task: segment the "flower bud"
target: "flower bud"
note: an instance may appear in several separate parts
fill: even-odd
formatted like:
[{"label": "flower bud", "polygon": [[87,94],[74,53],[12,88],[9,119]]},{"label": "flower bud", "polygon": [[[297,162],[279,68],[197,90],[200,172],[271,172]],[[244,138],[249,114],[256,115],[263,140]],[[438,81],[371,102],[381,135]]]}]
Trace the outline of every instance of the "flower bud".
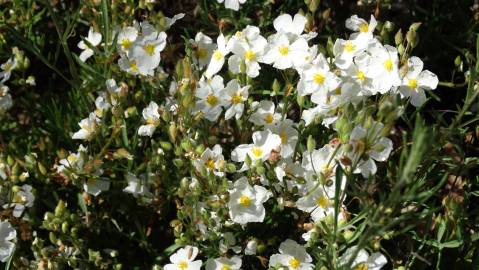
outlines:
[{"label": "flower bud", "polygon": [[395,35],[395,43],[397,47],[400,43],[401,45],[403,41],[403,36],[402,29],[399,29],[397,33]]},{"label": "flower bud", "polygon": [[307,140],[307,148],[308,152],[312,153],[315,148],[315,141],[312,136],[313,135],[309,135],[308,139]]}]

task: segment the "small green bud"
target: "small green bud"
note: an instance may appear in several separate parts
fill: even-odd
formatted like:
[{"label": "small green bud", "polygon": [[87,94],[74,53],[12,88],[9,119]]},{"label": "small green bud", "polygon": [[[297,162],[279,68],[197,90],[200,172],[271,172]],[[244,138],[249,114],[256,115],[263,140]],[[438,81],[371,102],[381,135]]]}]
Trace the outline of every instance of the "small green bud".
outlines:
[{"label": "small green bud", "polygon": [[61,228],[63,233],[67,234],[69,231],[69,224],[66,220],[64,223],[63,221]]},{"label": "small green bud", "polygon": [[403,40],[403,36],[402,29],[399,29],[395,36],[395,43],[398,47],[399,44],[402,44]]},{"label": "small green bud", "polygon": [[182,167],[184,163],[183,160],[179,159],[175,159],[174,158],[173,163],[177,168],[181,168]]},{"label": "small green bud", "polygon": [[307,141],[307,148],[308,152],[312,153],[315,148],[315,141],[312,136],[313,135],[309,135]]},{"label": "small green bud", "polygon": [[272,85],[272,89],[274,93],[279,93],[281,89],[281,85],[279,81],[276,79],[275,78]]},{"label": "small green bud", "polygon": [[60,217],[64,214],[66,205],[65,204],[63,200],[60,200],[57,205],[55,209],[55,217]]},{"label": "small green bud", "polygon": [[236,167],[234,163],[227,163],[226,166],[226,172],[231,173],[235,173],[236,171]]},{"label": "small green bud", "polygon": [[170,151],[172,148],[172,144],[170,142],[166,141],[160,141],[160,145],[162,149],[166,151]]},{"label": "small green bud", "polygon": [[47,175],[47,171],[45,167],[44,167],[42,163],[39,162],[37,163],[38,167],[39,170],[42,175]]}]

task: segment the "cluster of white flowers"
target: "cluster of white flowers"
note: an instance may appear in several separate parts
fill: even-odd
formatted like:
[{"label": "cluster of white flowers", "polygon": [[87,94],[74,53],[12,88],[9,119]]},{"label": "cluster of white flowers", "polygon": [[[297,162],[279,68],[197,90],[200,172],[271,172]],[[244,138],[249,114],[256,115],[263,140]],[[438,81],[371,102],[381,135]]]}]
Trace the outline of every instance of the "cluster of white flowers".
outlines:
[{"label": "cluster of white flowers", "polygon": [[[307,127],[320,119],[325,127],[334,127],[342,115],[339,109],[351,104],[356,106],[373,95],[387,95],[408,98],[413,106],[420,106],[426,101],[425,90],[434,90],[438,83],[437,77],[429,71],[423,71],[422,60],[412,56],[402,67],[396,47],[382,44],[373,34],[378,23],[372,15],[369,22],[354,15],[346,21],[346,26],[354,32],[348,40],[336,39],[333,48],[334,57],[328,58],[320,52],[317,45],[310,46],[309,42],[318,35],[314,32],[304,33],[307,21],[305,16],[284,14],[274,20],[275,33],[266,38],[261,35],[258,27],[249,26],[229,37],[220,33],[215,44],[211,38],[200,32],[191,42],[193,50],[193,63],[204,72],[194,92],[197,101],[190,112],[216,123],[225,110],[224,120],[242,120],[245,116],[254,126],[251,143],[237,145],[231,153],[231,161],[242,163],[239,174],[268,163],[272,168],[278,181],[273,183],[260,173],[260,180],[244,176],[230,182],[228,201],[229,220],[221,221],[217,211],[210,211],[210,218],[216,222],[226,224],[237,223],[243,227],[252,222],[263,222],[268,214],[265,205],[274,193],[282,190],[295,191],[296,200],[292,206],[310,215],[313,223],[325,222],[331,223],[336,216],[340,225],[347,220],[343,201],[345,197],[346,177],[344,173],[338,187],[336,174],[339,165],[344,172],[363,174],[366,179],[377,172],[376,162],[386,161],[393,148],[393,143],[386,135],[384,124],[377,121],[370,122],[350,128],[346,139],[336,139],[318,149],[309,149],[302,153],[302,161],[297,159],[298,133],[298,123],[288,118],[287,107],[282,103],[276,104],[269,100],[248,102],[251,86],[240,84],[260,76],[262,63],[280,70],[294,69],[299,76],[296,90],[299,97],[309,96],[314,107],[303,110],[301,117]],[[304,247],[289,238],[279,246],[279,253],[271,256],[268,266],[285,269],[314,269],[313,260]],[[225,176],[225,160],[222,147],[218,143],[213,149],[207,148],[194,162],[196,170],[204,175]],[[353,267],[360,269],[379,269],[388,262],[380,252],[370,255],[362,249],[353,261]],[[140,127],[139,134],[151,136],[159,123],[158,105],[152,101],[142,114],[146,124]],[[187,247],[191,251],[187,257],[183,248],[177,252],[168,269],[200,269],[185,267],[192,263],[198,252],[196,247]],[[240,269],[241,257],[208,259],[206,269]],[[237,77],[226,84],[219,74],[226,62],[229,73]],[[353,246],[340,257],[341,263],[347,263],[355,253]],[[197,227],[204,234],[211,230],[224,230],[221,225],[208,228],[200,221]],[[255,241],[249,241],[244,250],[245,255],[256,254]],[[239,7],[238,1],[226,1],[226,5],[235,9]],[[314,229],[303,234],[303,240],[309,242]],[[190,188],[198,187],[198,179],[192,178]],[[334,201],[339,201],[340,213],[335,213]],[[197,207],[205,210],[205,203],[199,202]],[[218,195],[211,195],[210,200],[219,200]],[[240,79],[242,75],[247,76],[246,80]]]},{"label": "cluster of white flowers", "polygon": [[[339,132],[343,111],[348,105],[357,106],[373,95],[386,95],[409,100],[413,106],[421,106],[426,100],[425,91],[436,89],[439,80],[433,73],[424,70],[422,61],[414,56],[401,63],[397,48],[381,43],[373,34],[378,23],[372,15],[369,22],[354,15],[346,21],[346,27],[355,32],[347,40],[337,39],[334,44],[331,57],[326,57],[319,49],[318,45],[309,45],[318,33],[306,31],[307,19],[302,15],[283,14],[273,21],[275,33],[265,38],[257,26],[248,26],[231,36],[219,35],[215,42],[200,31],[191,42],[193,66],[203,75],[196,82],[192,94],[195,98],[194,105],[185,109],[199,119],[204,118],[211,122],[236,121],[238,125],[246,123],[252,125],[251,142],[236,145],[230,155],[231,161],[241,163],[238,179],[228,182],[228,194],[209,194],[209,201],[228,200],[224,207],[227,217],[217,210],[208,209],[207,202],[199,202],[193,207],[208,215],[214,225],[207,227],[203,221],[196,221],[196,228],[203,236],[212,230],[225,239],[220,243],[221,257],[207,259],[206,269],[240,269],[242,261],[240,256],[227,257],[225,252],[230,249],[239,254],[244,248],[236,245],[235,236],[226,228],[238,223],[242,229],[249,223],[263,222],[268,214],[267,206],[271,197],[281,204],[284,198],[273,196],[286,191],[292,194],[294,200],[287,205],[309,215],[312,224],[331,223],[335,217],[340,225],[347,220],[344,191],[347,183],[345,173],[338,182],[337,170],[359,174],[367,178],[377,173],[377,162],[386,162],[393,148],[393,143],[387,136],[387,128],[379,121],[371,120],[358,123],[347,131],[347,136],[332,140],[318,149],[309,146],[306,151],[299,147],[298,127],[312,125],[320,120],[326,128],[333,128]],[[118,64],[125,72],[135,75],[152,76],[160,63],[160,53],[166,46],[166,33],[158,31],[147,21],[117,30],[117,47],[120,57]],[[308,97],[313,105],[303,110],[300,117],[304,124],[289,119],[288,104],[281,102],[277,104],[269,100],[253,101],[250,96],[253,92],[251,81],[261,75],[263,64],[281,71],[294,70],[299,79],[296,84],[285,86],[285,97],[295,90],[299,98]],[[118,102],[121,89],[113,79],[107,81],[107,91],[100,94],[95,103],[97,109],[79,123],[81,129],[73,135],[73,139],[91,140],[98,131],[104,113]],[[313,259],[302,245],[288,238],[279,247],[279,253],[270,256],[269,267],[287,269],[314,269]],[[162,121],[163,109],[174,114],[180,103],[175,98],[179,83],[173,82],[170,87],[170,95],[164,105],[152,101],[142,110],[143,123],[137,131],[137,135],[152,137]],[[226,176],[228,162],[223,155],[223,148],[219,143],[197,155],[191,155],[194,167],[201,177],[222,178]],[[348,262],[353,254],[358,253],[352,264],[358,269],[379,269],[388,262],[382,254],[375,253],[370,256],[365,250],[355,251],[354,247],[345,251],[339,261]],[[203,261],[195,260],[199,252],[197,247],[187,246],[173,254],[164,269],[200,269]],[[60,161],[59,172],[79,177],[87,160],[86,149],[80,146],[79,152]],[[129,185],[123,190],[136,196],[152,195],[142,179],[130,173],[125,176]],[[82,41],[78,46],[84,50],[80,57],[83,61],[94,53],[93,48],[101,42],[101,35],[90,30],[87,44]],[[84,182],[85,191],[96,196],[110,187],[108,182],[95,178]],[[255,255],[257,243],[251,239],[243,250],[245,255]],[[193,175],[187,185],[191,189],[199,188],[201,182]],[[237,10],[244,1],[226,1],[226,7]],[[221,73],[226,63],[232,79],[226,83]],[[308,244],[314,229],[303,234],[303,240]],[[277,181],[266,175],[264,165],[273,171]],[[100,176],[103,170],[99,167],[89,176]],[[183,16],[179,15],[170,20],[170,24]],[[251,177],[252,169],[259,177]],[[335,202],[339,202],[339,214],[335,206]]]},{"label": "cluster of white flowers", "polygon": [[0,80],[1,78],[0,85],[0,115],[4,113],[8,110],[13,106],[13,102],[12,97],[9,92],[9,87],[3,84],[10,79],[11,74],[13,70],[17,67],[18,63],[16,56],[12,56],[4,63],[0,65],[1,70],[0,73]]}]

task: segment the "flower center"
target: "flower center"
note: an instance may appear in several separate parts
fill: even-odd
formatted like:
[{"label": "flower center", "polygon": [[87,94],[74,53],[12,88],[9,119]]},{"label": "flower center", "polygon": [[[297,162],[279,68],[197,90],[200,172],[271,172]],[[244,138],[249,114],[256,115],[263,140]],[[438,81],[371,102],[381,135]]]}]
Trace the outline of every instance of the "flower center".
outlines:
[{"label": "flower center", "polygon": [[350,41],[346,41],[344,45],[344,50],[347,52],[352,52],[356,49],[355,48],[354,44]]},{"label": "flower center", "polygon": [[178,268],[182,270],[183,270],[188,268],[188,263],[186,261],[182,261],[178,263]]},{"label": "flower center", "polygon": [[157,126],[159,123],[159,119],[156,119],[152,117],[150,117],[146,119],[146,123],[149,125],[152,125]]},{"label": "flower center", "polygon": [[281,132],[279,136],[280,136],[281,140],[282,145],[283,144],[286,144],[287,142],[287,136],[286,132],[282,131],[284,132]]},{"label": "flower center", "polygon": [[205,166],[210,169],[212,170],[215,169],[215,160],[213,159],[209,159],[205,162]]},{"label": "flower center", "polygon": [[326,196],[322,195],[316,200],[316,204],[320,207],[324,209],[328,207],[329,205],[329,200]]},{"label": "flower center", "polygon": [[214,106],[218,103],[218,99],[215,95],[211,94],[209,95],[208,95],[206,100],[207,102],[210,106]]},{"label": "flower center", "polygon": [[139,72],[137,71],[139,70],[137,65],[135,61],[131,61],[129,65],[131,70],[135,72]]},{"label": "flower center", "polygon": [[412,90],[413,88],[413,90],[417,88],[417,79],[408,79],[408,85]]},{"label": "flower center", "polygon": [[289,48],[286,46],[280,46],[279,49],[280,54],[283,56],[287,56],[289,53]]},{"label": "flower center", "polygon": [[202,59],[202,58],[206,58],[208,53],[206,49],[202,48],[198,48],[196,52],[196,54],[197,58]]},{"label": "flower center", "polygon": [[288,263],[291,268],[295,269],[299,268],[299,267],[301,263],[297,258],[294,257],[290,259]]},{"label": "flower center", "polygon": [[129,49],[131,47],[132,43],[130,40],[125,38],[125,40],[124,38],[121,42],[121,46],[125,49]]},{"label": "flower center", "polygon": [[359,28],[360,32],[364,33],[368,32],[369,28],[368,24],[366,23],[364,23],[360,25]]},{"label": "flower center", "polygon": [[313,80],[316,84],[321,85],[323,84],[325,80],[325,76],[321,73],[317,73],[313,76]]},{"label": "flower center", "polygon": [[358,265],[355,267],[355,270],[368,270],[369,268],[367,264],[366,263],[362,263]]},{"label": "flower center", "polygon": [[220,51],[216,50],[213,55],[213,57],[216,61],[220,61],[223,57],[223,55]]},{"label": "flower center", "polygon": [[251,206],[250,205],[251,203],[251,199],[247,196],[246,195],[242,195],[239,199],[239,204],[245,207]]},{"label": "flower center", "polygon": [[261,148],[256,146],[255,145],[252,149],[252,153],[254,157],[259,158],[263,155],[263,152]]},{"label": "flower center", "polygon": [[273,115],[270,113],[269,113],[264,117],[264,121],[269,124],[271,124],[273,121]]},{"label": "flower center", "polygon": [[384,64],[384,68],[389,72],[391,72],[393,68],[393,61],[392,63],[391,59],[389,59],[385,61]]},{"label": "flower center", "polygon": [[155,46],[152,44],[148,44],[144,46],[144,48],[147,54],[151,56],[155,53],[154,52]]},{"label": "flower center", "polygon": [[234,95],[233,95],[231,99],[231,102],[234,104],[238,104],[242,102],[243,101],[243,97],[239,94],[238,93]]},{"label": "flower center", "polygon": [[364,72],[360,71],[358,71],[356,75],[359,80],[363,82],[364,80],[365,82],[366,78]]},{"label": "flower center", "polygon": [[255,54],[251,49],[247,51],[246,51],[244,56],[245,60],[251,61],[252,60],[255,58]]}]

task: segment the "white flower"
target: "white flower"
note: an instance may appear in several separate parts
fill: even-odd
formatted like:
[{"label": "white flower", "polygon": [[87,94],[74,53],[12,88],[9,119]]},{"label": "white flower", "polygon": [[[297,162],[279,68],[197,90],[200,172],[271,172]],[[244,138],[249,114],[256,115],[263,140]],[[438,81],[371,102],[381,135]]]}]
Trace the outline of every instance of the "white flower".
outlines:
[{"label": "white flower", "polygon": [[[337,149],[334,145],[326,144],[322,148],[318,150],[314,149],[312,152],[306,151],[303,153],[302,166],[306,171],[320,178],[324,183],[325,180],[333,178],[335,176],[336,158],[339,154]],[[306,176],[309,180],[317,177]]]},{"label": "white flower", "polygon": [[[351,266],[354,269],[363,270],[367,269],[368,270],[380,270],[383,266],[387,264],[387,258],[382,254],[377,252],[370,255],[366,250],[362,249],[358,251],[357,255],[354,259]],[[344,253],[339,259],[339,266],[347,266],[347,264],[352,258],[352,257],[357,250],[358,246],[354,246],[347,249]]]},{"label": "white flower", "polygon": [[214,51],[212,55],[211,59],[206,71],[205,70],[205,75],[207,78],[211,78],[212,76],[220,71],[223,66],[225,61],[225,57],[230,51],[230,49],[228,45],[227,47],[227,43],[223,34],[220,34],[217,39],[217,47]]},{"label": "white flower", "polygon": [[158,106],[155,102],[151,101],[147,107],[143,109],[142,115],[147,125],[143,125],[139,127],[138,134],[141,136],[147,136],[151,137],[155,130],[158,126],[160,123],[160,115],[158,111]]},{"label": "white flower", "polygon": [[287,119],[278,122],[275,126],[271,128],[271,131],[276,134],[281,138],[281,151],[280,153],[283,158],[286,158],[292,156],[294,152],[298,138],[298,131],[294,128],[295,124],[291,119]]},{"label": "white flower", "polygon": [[204,76],[199,83],[199,87],[196,91],[195,96],[199,99],[196,103],[193,112],[201,112],[205,115],[203,116],[210,121],[216,121],[220,115],[222,111],[223,99],[223,94],[224,86],[223,79],[220,75],[216,75],[211,79],[206,79]]},{"label": "white flower", "polygon": [[[265,38],[259,34],[259,28],[252,26],[247,26],[243,31],[239,32],[228,42],[234,55],[229,58],[228,63],[229,69],[233,74],[237,74],[244,71],[249,77],[253,78],[259,75],[260,66],[258,62],[260,62],[268,44]],[[243,63],[246,69],[245,71],[241,70]]]},{"label": "white flower", "polygon": [[304,16],[300,14],[296,14],[293,19],[291,15],[287,14],[283,14],[279,16],[278,16],[273,22],[274,27],[277,32],[286,34],[294,36],[293,37],[293,39],[297,37],[303,33],[307,20]]},{"label": "white flower", "polygon": [[125,177],[128,183],[128,186],[123,189],[123,192],[133,194],[134,197],[151,195],[151,193],[148,189],[146,185],[144,185],[140,179],[133,174],[131,173],[127,173]]},{"label": "white flower", "polygon": [[15,246],[14,242],[16,239],[17,234],[16,231],[8,221],[0,221],[0,261],[3,262],[7,262],[14,250]]},{"label": "white flower", "polygon": [[193,62],[198,64],[201,68],[205,66],[211,61],[211,57],[215,48],[215,44],[213,43],[211,38],[209,36],[205,35],[201,32],[198,32],[195,37],[195,39],[190,41],[192,44],[194,51],[193,58]]},{"label": "white flower", "polygon": [[281,118],[281,116],[279,113],[275,113],[275,103],[269,100],[262,100],[258,103],[254,103],[253,106],[256,110],[251,116],[249,120],[251,122],[259,126],[268,126],[276,124]]},{"label": "white flower", "polygon": [[284,267],[289,270],[313,270],[312,257],[307,253],[305,248],[293,240],[288,239],[280,244],[279,250],[280,254],[275,254],[270,257],[269,263],[269,267]]},{"label": "white flower", "polygon": [[170,256],[171,263],[164,266],[164,270],[200,270],[202,264],[202,260],[194,260],[198,254],[198,248],[191,246],[187,246],[180,249]]},{"label": "white flower", "polygon": [[391,46],[387,45],[382,46],[378,41],[374,46],[370,46],[368,50],[371,54],[374,59],[375,65],[378,70],[379,70],[378,75],[374,80],[373,84],[374,84],[375,91],[384,94],[391,90],[391,88],[399,86],[401,83],[398,67],[399,60],[398,53],[397,49]]},{"label": "white flower", "polygon": [[242,262],[240,257],[236,256],[235,256],[231,258],[227,258],[225,257],[209,260],[206,264],[206,270],[237,270],[241,269],[241,266]]},{"label": "white flower", "polygon": [[281,143],[281,139],[278,135],[274,134],[269,130],[264,131],[257,131],[252,134],[253,144],[242,144],[238,146],[232,151],[231,155],[231,159],[236,162],[244,162],[247,154],[250,157],[252,161],[259,160],[264,161],[269,158],[271,151],[276,149],[280,147]]},{"label": "white flower", "polygon": [[0,83],[0,115],[10,109],[13,105],[13,101],[11,95],[8,93],[9,89],[8,87]]},{"label": "white flower", "polygon": [[13,216],[17,217],[17,218],[21,216],[24,211],[26,207],[32,207],[35,199],[35,197],[32,192],[31,193],[32,188],[30,185],[24,184],[15,192],[11,202],[12,203],[3,205],[3,208],[8,208],[13,207]]},{"label": "white flower", "polygon": [[[392,142],[389,138],[381,136],[381,132],[384,126],[381,122],[378,122],[373,123],[371,128],[367,129],[361,126],[356,126],[352,131],[350,135],[350,142],[354,149],[352,160],[357,166],[355,173],[361,173],[366,178],[376,173],[377,167],[374,161],[384,161],[388,158],[393,146]],[[368,157],[365,160],[364,156]]]},{"label": "white flower", "polygon": [[72,135],[72,139],[87,140],[87,141],[91,140],[93,136],[96,132],[99,127],[100,123],[100,119],[98,118],[94,112],[91,112],[88,118],[83,119],[79,122],[80,130],[76,132]]},{"label": "white flower", "polygon": [[135,27],[129,26],[121,29],[121,31],[119,32],[117,40],[118,40],[117,45],[119,50],[124,53],[128,56],[128,54],[130,50],[135,42],[138,36],[138,29]]},{"label": "white flower", "polygon": [[213,149],[207,148],[202,154],[199,160],[195,160],[194,164],[196,169],[200,172],[204,167],[208,171],[212,172],[219,177],[224,175],[223,169],[224,171],[225,162],[224,158],[222,154],[222,149],[220,145],[216,144]]},{"label": "white flower", "polygon": [[418,107],[424,103],[426,99],[425,90],[433,90],[437,87],[438,83],[438,77],[434,74],[427,70],[423,70],[423,62],[417,57],[412,56],[408,61],[408,71],[402,80],[402,84],[399,89],[399,91],[403,97],[411,97],[410,101],[413,106]]},{"label": "white flower", "polygon": [[358,55],[364,51],[368,44],[368,41],[364,38],[356,38],[358,39],[349,40],[337,39],[333,47],[333,51],[335,58],[335,64],[338,68],[343,69],[347,69],[352,64],[354,57]]},{"label": "white flower", "polygon": [[272,37],[265,54],[262,59],[262,62],[268,64],[273,64],[273,67],[283,70],[288,68],[295,67],[303,66],[308,58],[309,52],[309,47],[307,43],[306,39],[302,38],[297,39],[291,43],[287,35],[281,32]]},{"label": "white flower", "polygon": [[105,92],[101,92],[102,95],[103,93],[103,96],[101,95],[96,98],[95,103],[96,108],[95,113],[97,116],[101,118],[103,115],[104,111],[108,110],[111,106],[108,102],[105,97]]},{"label": "white flower", "polygon": [[131,49],[129,56],[130,59],[135,59],[136,67],[140,75],[153,75],[155,70],[158,66],[161,59],[160,54],[166,46],[166,38],[167,36],[165,32],[158,33],[155,31],[150,34],[139,39]]},{"label": "white flower", "polygon": [[[83,50],[79,57],[82,62],[84,62],[94,54],[94,52],[92,48],[86,43],[83,40],[78,43],[77,47]],[[88,35],[89,36],[84,39],[89,42],[91,46],[95,47],[99,45],[102,39],[102,37],[101,33],[95,32],[92,26],[89,29]]]},{"label": "white flower", "polygon": [[323,185],[319,183],[315,183],[310,181],[308,184],[308,191],[306,195],[298,199],[296,203],[297,208],[302,211],[310,213],[312,218],[315,223],[326,217],[334,214],[334,187],[330,187]]},{"label": "white flower", "polygon": [[248,241],[244,250],[244,254],[247,255],[255,255],[257,251],[258,242],[257,241],[253,239]]},{"label": "white flower", "polygon": [[339,85],[341,81],[336,75],[330,71],[329,65],[325,58],[322,54],[318,54],[315,60],[309,66],[304,68],[301,74],[301,78],[298,84],[298,93],[302,96],[309,95],[307,94],[319,95],[323,97],[327,95],[329,91],[335,90]]},{"label": "white flower", "polygon": [[248,98],[248,91],[250,87],[249,85],[242,87],[240,85],[236,79],[232,79],[234,80],[229,81],[224,91],[224,106],[227,107],[229,106],[225,113],[225,119],[228,120],[234,117],[238,119],[242,116],[244,109],[244,103]]},{"label": "white flower", "polygon": [[14,70],[17,66],[18,62],[16,57],[10,57],[6,62],[0,65],[0,67],[2,70],[0,73],[0,78],[2,78],[1,83],[3,83],[7,81],[10,78],[12,70]]},{"label": "white flower", "polygon": [[229,191],[230,197],[228,204],[230,218],[236,223],[243,225],[252,222],[263,222],[265,215],[265,209],[263,205],[271,196],[272,194],[263,187],[257,185],[251,186],[245,176],[235,181],[233,189]]},{"label": "white flower", "polygon": [[167,17],[165,17],[167,27],[169,28],[177,21],[183,18],[184,18],[185,14],[184,13],[180,13],[175,15],[171,18]]},{"label": "white flower", "polygon": [[353,39],[360,35],[363,36],[363,35],[370,39],[374,36],[373,35],[374,30],[377,25],[377,21],[373,15],[371,15],[369,25],[364,19],[360,18],[356,15],[352,16],[346,20],[346,27],[351,30],[357,32],[357,33],[352,34],[351,37]]},{"label": "white flower", "polygon": [[102,191],[106,191],[109,190],[110,186],[110,182],[106,180],[102,180],[90,178],[83,183],[83,187],[86,192],[94,196],[98,196]]},{"label": "white flower", "polygon": [[219,4],[220,3],[225,3],[225,8],[230,9],[237,11],[239,10],[240,3],[241,4],[243,4],[247,1],[245,0],[217,0]]}]

